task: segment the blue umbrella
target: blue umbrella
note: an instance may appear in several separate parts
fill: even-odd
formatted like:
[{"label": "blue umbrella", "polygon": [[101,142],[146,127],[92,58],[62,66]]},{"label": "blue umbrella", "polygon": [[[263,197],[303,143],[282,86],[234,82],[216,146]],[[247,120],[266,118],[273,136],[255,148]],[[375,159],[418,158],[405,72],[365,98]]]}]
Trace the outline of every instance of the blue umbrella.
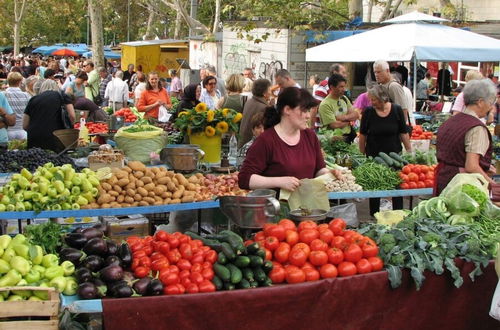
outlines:
[{"label": "blue umbrella", "polygon": [[[121,54],[110,51],[104,51],[104,57],[110,59],[119,59],[121,58]],[[83,53],[83,56],[88,58],[92,57],[92,51],[88,51],[90,52]]]}]

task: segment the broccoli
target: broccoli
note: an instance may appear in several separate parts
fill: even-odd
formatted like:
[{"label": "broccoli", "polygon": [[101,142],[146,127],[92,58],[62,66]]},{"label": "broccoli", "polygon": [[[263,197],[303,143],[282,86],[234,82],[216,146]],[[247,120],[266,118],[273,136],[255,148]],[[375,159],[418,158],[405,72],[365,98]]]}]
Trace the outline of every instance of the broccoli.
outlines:
[{"label": "broccoli", "polygon": [[437,247],[440,242],[441,244],[441,236],[435,233],[427,233],[423,235],[423,240],[426,242],[433,248]]},{"label": "broccoli", "polygon": [[397,224],[396,225],[395,227],[402,229],[405,229],[413,232],[415,229],[415,223],[413,219],[409,218],[405,218],[405,219]]},{"label": "broccoli", "polygon": [[388,233],[384,233],[386,234],[381,235],[379,244],[382,246],[383,250],[385,253],[389,253],[396,245],[396,241],[393,235]]},{"label": "broccoli", "polygon": [[395,266],[403,266],[405,261],[405,259],[404,255],[400,254],[398,254],[391,257],[389,263]]}]

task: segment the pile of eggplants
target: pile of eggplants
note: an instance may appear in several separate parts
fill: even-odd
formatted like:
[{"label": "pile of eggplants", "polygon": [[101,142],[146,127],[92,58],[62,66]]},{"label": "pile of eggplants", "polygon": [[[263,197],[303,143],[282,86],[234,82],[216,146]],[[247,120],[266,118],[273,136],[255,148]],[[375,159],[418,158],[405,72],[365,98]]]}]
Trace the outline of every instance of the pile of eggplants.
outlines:
[{"label": "pile of eggplants", "polygon": [[60,261],[69,260],[74,263],[76,267],[75,276],[79,284],[77,294],[82,299],[99,299],[104,297],[123,298],[133,296],[154,296],[163,294],[163,284],[157,279],[146,277],[139,280],[135,279],[132,273],[125,270],[130,268],[132,261],[132,255],[127,243],[118,244],[104,237],[103,229],[100,224],[90,228],[79,228],[71,233],[66,234],[64,239],[67,246],[60,251]]}]

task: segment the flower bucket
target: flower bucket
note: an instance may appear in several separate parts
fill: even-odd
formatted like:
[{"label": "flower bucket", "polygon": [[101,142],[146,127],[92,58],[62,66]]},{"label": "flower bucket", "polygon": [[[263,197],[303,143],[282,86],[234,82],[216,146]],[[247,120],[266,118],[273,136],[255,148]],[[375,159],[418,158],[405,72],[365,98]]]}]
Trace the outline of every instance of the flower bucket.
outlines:
[{"label": "flower bucket", "polygon": [[193,133],[189,135],[190,144],[194,144],[199,145],[201,149],[205,152],[204,161],[210,163],[219,163],[221,159],[221,135],[217,134],[211,137],[207,137],[204,132],[199,133]]}]

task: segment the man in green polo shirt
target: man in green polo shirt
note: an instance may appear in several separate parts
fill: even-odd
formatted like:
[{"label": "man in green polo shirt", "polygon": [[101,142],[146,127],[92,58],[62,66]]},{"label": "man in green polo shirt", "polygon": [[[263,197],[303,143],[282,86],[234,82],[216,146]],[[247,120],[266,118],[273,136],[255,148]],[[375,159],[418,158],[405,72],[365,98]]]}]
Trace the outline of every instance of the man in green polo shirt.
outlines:
[{"label": "man in green polo shirt", "polygon": [[[346,87],[346,80],[342,75],[334,74],[328,79],[329,92],[328,96],[321,102],[318,110],[320,117],[321,124],[324,129],[329,129],[333,130],[333,136],[342,136],[347,137],[351,132],[351,122],[357,120],[359,116],[358,112],[354,110],[351,103],[348,98],[344,95]],[[351,140],[346,142],[352,142],[353,137]]]}]

